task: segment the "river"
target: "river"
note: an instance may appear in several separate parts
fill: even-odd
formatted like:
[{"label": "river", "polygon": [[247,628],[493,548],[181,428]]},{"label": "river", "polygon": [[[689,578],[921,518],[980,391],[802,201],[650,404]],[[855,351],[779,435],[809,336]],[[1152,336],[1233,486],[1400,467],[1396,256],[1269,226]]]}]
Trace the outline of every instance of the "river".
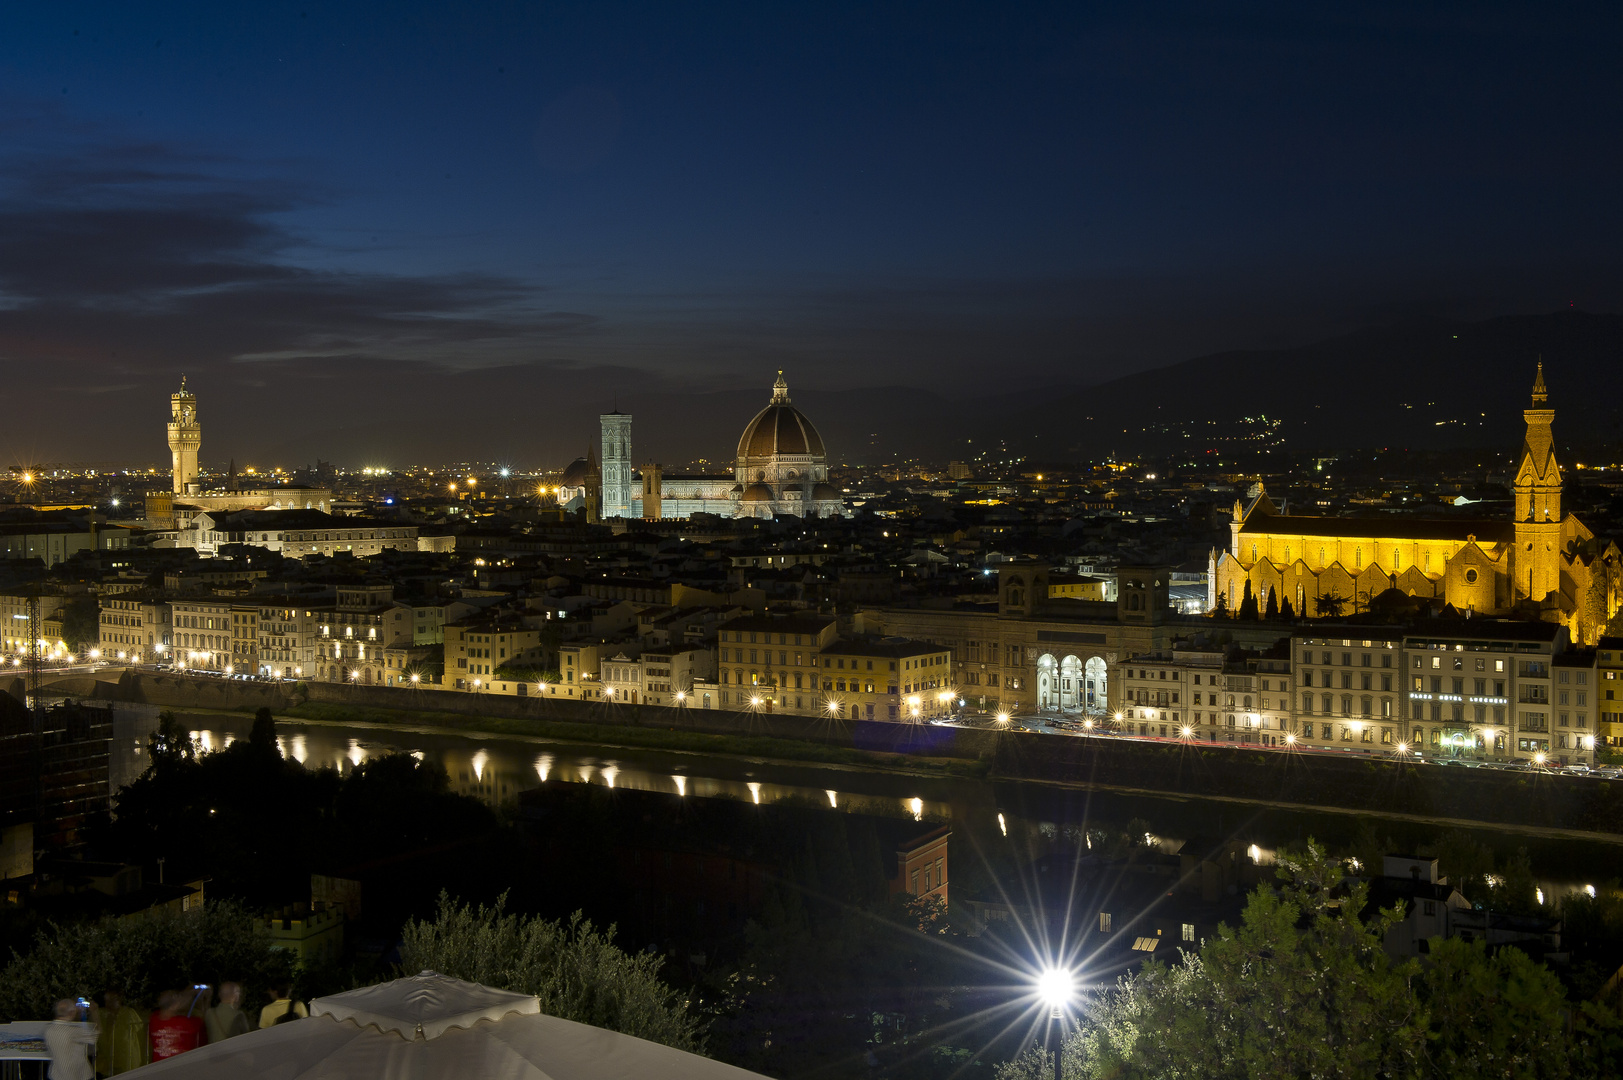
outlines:
[{"label": "river", "polygon": [[[1096,828],[1143,830],[1162,851],[1175,852],[1189,837],[1240,836],[1266,862],[1279,846],[1313,837],[1335,847],[1350,846],[1372,830],[1393,855],[1434,843],[1449,829],[1436,825],[1325,810],[1304,811],[1214,799],[1116,793],[1021,782],[915,775],[900,771],[639,748],[613,748],[526,737],[485,735],[410,726],[335,725],[278,719],[279,744],[284,754],[310,767],[334,767],[344,772],[380,754],[408,753],[444,766],[454,790],[497,806],[543,784],[574,783],[669,793],[690,798],[724,797],[763,805],[791,798],[839,812],[868,812],[950,822],[956,834],[981,849],[1018,836],[1075,837]],[[1623,842],[1531,836],[1484,825],[1452,833],[1489,848],[1500,863],[1524,846],[1547,893],[1556,895],[1623,875]],[[203,751],[219,749],[247,736],[252,720],[242,715],[190,713],[193,737]],[[144,741],[124,727],[115,748],[114,775],[136,775],[143,767]]]}]

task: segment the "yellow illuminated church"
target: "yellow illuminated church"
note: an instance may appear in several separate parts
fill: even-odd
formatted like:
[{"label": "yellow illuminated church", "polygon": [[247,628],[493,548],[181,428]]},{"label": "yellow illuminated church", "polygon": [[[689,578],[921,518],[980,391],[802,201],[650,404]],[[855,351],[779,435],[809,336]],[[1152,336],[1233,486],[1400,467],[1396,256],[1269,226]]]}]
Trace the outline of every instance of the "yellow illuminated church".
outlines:
[{"label": "yellow illuminated church", "polygon": [[1575,643],[1593,644],[1619,605],[1620,549],[1612,542],[1599,540],[1576,516],[1562,513],[1562,476],[1555,454],[1551,427],[1553,416],[1540,363],[1529,409],[1525,410],[1526,432],[1513,484],[1514,506],[1510,520],[1428,520],[1406,517],[1330,517],[1283,514],[1263,492],[1246,508],[1236,501],[1229,549],[1211,554],[1209,602],[1214,609],[1220,598],[1235,612],[1248,580],[1261,608],[1272,593],[1301,615],[1319,614],[1317,597],[1339,597],[1348,616],[1364,611],[1372,600],[1391,589],[1422,599],[1441,599],[1461,614],[1531,616],[1567,626]]}]

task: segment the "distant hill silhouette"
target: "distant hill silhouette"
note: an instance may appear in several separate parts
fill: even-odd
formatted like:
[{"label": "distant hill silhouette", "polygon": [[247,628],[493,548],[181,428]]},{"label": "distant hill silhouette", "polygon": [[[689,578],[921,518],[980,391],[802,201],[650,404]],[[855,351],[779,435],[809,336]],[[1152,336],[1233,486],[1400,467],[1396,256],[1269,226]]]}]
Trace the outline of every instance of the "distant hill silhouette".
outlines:
[{"label": "distant hill silhouette", "polygon": [[1542,356],[1561,445],[1592,445],[1623,440],[1623,316],[1566,311],[1543,315],[1502,317],[1480,322],[1423,321],[1368,329],[1298,348],[1225,352],[1126,376],[1045,404],[1026,420],[1054,456],[1090,456],[1109,451],[1138,453],[1242,444],[1282,438],[1287,449],[1399,448],[1428,449],[1495,447],[1514,452],[1538,357]]},{"label": "distant hill silhouette", "polygon": [[[1255,445],[1261,431],[1291,450],[1493,448],[1514,454],[1537,358],[1543,355],[1561,448],[1623,439],[1623,316],[1571,311],[1475,322],[1424,321],[1368,329],[1298,348],[1224,352],[1082,388],[997,382],[997,394],[974,393],[969,386],[879,386],[843,391],[805,389],[806,372],[788,372],[793,401],[820,429],[833,461],[876,464],[901,460],[966,458],[1006,440],[1012,453],[1040,461],[1095,459],[1107,453],[1136,454]],[[770,396],[771,369],[762,370],[757,385],[716,392],[672,392],[629,373],[613,393],[548,369],[503,368],[470,371],[427,384],[412,407],[386,410],[318,406],[312,411],[265,410],[265,425],[278,433],[244,431],[206,436],[205,448],[223,469],[230,448],[252,438],[272,461],[297,466],[318,457],[354,465],[421,461],[425,432],[430,432],[436,461],[499,459],[518,467],[561,467],[598,439],[597,414],[615,406],[636,416],[632,445],[637,465],[655,460],[674,470],[701,456],[728,470],[740,432]],[[479,424],[448,422],[442,407],[448,401],[479,403]]]}]

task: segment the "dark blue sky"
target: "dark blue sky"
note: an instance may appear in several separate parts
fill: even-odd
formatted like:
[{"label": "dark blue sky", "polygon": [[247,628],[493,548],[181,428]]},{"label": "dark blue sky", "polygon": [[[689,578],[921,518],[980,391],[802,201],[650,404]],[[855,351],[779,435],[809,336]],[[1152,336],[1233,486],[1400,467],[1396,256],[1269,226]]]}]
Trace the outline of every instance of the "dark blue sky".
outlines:
[{"label": "dark blue sky", "polygon": [[[79,460],[136,454],[182,369],[243,447],[238,454],[334,454],[335,431],[372,421],[387,455],[481,452],[477,418],[523,400],[494,453],[542,462],[576,444],[612,398],[767,387],[779,366],[808,391],[914,386],[961,398],[1083,384],[1221,349],[1286,345],[1415,314],[1486,315],[1576,307],[1615,311],[1623,277],[1619,248],[1620,22],[1610,7],[1527,5],[1085,5],[1061,5],[17,4],[0,11],[0,346],[13,389],[31,388],[42,408],[15,426],[13,455]],[[75,446],[61,446],[63,414],[78,418]],[[228,454],[222,431],[204,457]]]}]

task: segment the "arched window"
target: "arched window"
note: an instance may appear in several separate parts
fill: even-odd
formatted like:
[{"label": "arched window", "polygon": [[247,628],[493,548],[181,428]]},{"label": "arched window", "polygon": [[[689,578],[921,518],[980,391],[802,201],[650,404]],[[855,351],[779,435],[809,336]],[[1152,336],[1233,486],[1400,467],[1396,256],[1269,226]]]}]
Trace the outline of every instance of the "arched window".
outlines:
[{"label": "arched window", "polygon": [[1322,545],[1319,552],[1318,561],[1319,565],[1322,569],[1326,564],[1326,549]]}]

